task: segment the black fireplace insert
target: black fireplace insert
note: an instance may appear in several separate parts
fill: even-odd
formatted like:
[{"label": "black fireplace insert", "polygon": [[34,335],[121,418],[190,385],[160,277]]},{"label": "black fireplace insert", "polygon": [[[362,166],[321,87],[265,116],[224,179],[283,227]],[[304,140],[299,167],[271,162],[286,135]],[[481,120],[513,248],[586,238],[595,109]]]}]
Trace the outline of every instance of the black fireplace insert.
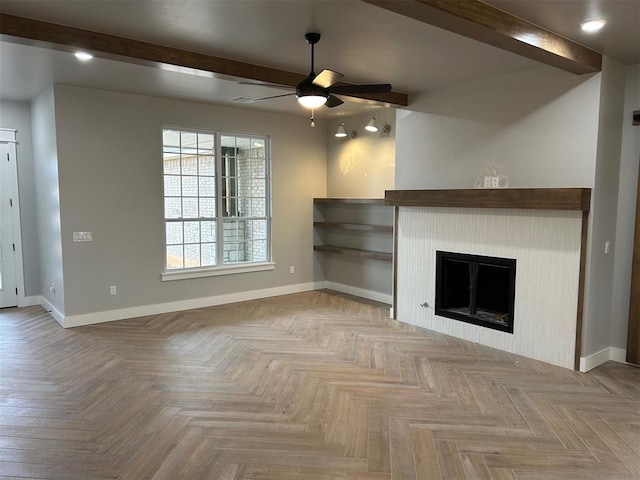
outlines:
[{"label": "black fireplace insert", "polygon": [[513,334],[516,267],[516,259],[471,255],[452,252],[436,251],[436,289],[435,314],[441,316],[506,332]]}]

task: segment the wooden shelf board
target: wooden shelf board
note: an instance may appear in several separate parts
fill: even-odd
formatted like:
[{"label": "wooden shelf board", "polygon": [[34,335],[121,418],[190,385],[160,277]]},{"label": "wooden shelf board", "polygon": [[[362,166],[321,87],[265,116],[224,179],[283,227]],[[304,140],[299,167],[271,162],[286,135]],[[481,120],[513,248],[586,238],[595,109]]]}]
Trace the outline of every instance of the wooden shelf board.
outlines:
[{"label": "wooden shelf board", "polygon": [[314,227],[320,228],[333,229],[339,229],[359,231],[368,232],[372,232],[393,233],[393,227],[389,225],[359,224],[361,223],[330,222],[314,222]]},{"label": "wooden shelf board", "polygon": [[590,207],[591,188],[524,188],[522,189],[462,189],[440,190],[386,190],[385,195],[385,204],[391,206],[411,206],[485,208],[529,209],[552,210],[574,210],[588,212]]},{"label": "wooden shelf board", "polygon": [[318,251],[331,253],[354,256],[361,258],[367,258],[391,262],[393,258],[392,253],[366,250],[329,245],[316,245],[313,250]]},{"label": "wooden shelf board", "polygon": [[313,198],[314,203],[323,203],[346,204],[360,204],[381,205],[385,205],[385,198]]}]

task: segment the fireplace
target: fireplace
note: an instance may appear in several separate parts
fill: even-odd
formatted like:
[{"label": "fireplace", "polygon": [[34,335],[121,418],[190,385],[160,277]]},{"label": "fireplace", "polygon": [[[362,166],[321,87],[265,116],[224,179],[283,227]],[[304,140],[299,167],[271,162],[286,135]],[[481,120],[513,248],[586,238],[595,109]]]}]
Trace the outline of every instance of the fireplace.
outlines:
[{"label": "fireplace", "polygon": [[516,259],[464,254],[437,250],[436,255],[436,281],[435,314],[452,319],[510,333],[513,334],[516,267]]},{"label": "fireplace", "polygon": [[[395,190],[385,192],[385,204],[397,207],[395,229],[397,238],[394,256],[394,316],[397,320],[455,337],[568,368],[578,368],[581,360],[580,348],[587,242],[590,189],[569,188],[565,189],[480,189],[458,190]],[[440,313],[441,303],[436,301],[436,255],[437,251],[466,253],[481,256],[517,259],[517,283],[514,287],[514,303],[511,321],[516,323],[511,333],[447,318]]]}]

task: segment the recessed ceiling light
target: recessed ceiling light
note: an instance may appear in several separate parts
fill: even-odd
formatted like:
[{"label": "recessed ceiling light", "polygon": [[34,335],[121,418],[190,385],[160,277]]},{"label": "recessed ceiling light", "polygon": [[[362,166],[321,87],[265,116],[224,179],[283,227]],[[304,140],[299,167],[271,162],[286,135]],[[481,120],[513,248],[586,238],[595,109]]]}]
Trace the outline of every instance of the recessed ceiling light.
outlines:
[{"label": "recessed ceiling light", "polygon": [[606,20],[600,18],[588,20],[583,22],[579,25],[582,30],[589,33],[598,31],[603,28],[606,23]]},{"label": "recessed ceiling light", "polygon": [[81,61],[88,61],[92,59],[94,57],[90,53],[79,51],[74,54],[77,59]]}]

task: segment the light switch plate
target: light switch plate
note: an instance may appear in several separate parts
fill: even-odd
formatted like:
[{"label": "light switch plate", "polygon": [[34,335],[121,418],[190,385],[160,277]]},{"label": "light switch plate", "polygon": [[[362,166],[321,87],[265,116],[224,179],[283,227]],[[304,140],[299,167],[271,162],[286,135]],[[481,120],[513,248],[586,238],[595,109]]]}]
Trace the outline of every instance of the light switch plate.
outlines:
[{"label": "light switch plate", "polygon": [[92,240],[92,232],[73,232],[73,242],[91,242]]}]

